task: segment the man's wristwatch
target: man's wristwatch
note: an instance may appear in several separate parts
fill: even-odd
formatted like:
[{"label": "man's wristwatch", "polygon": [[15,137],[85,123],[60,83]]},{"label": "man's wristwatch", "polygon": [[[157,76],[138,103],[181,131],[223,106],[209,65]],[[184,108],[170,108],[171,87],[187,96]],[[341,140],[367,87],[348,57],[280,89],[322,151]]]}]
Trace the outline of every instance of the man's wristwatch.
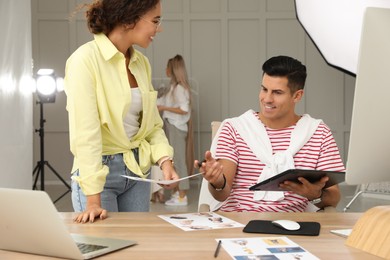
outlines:
[{"label": "man's wristwatch", "polygon": [[318,198],[308,201],[313,204],[317,204],[323,201],[322,200],[323,191],[321,190],[320,196]]},{"label": "man's wristwatch", "polygon": [[322,198],[320,197],[315,199],[314,199],[310,201],[309,202],[313,204],[317,204],[321,202],[322,202]]}]

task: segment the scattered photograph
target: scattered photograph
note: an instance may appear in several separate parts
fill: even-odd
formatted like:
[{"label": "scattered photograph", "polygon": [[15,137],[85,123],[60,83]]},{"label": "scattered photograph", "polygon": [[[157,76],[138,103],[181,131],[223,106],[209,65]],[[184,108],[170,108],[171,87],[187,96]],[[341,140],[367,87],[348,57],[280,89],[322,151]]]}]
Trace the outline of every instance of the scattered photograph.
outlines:
[{"label": "scattered photograph", "polygon": [[269,259],[274,260],[278,259],[282,260],[286,259],[299,260],[317,260],[318,258],[288,238],[286,237],[249,237],[247,238],[231,238],[227,239],[221,238],[216,239],[216,241],[221,241],[221,247],[233,258],[231,259],[242,260]]},{"label": "scattered photograph", "polygon": [[166,215],[159,215],[159,217],[168,222],[176,226],[185,231],[205,230],[216,229],[244,227],[244,225],[235,221],[212,212],[203,213],[195,213],[176,214]]}]

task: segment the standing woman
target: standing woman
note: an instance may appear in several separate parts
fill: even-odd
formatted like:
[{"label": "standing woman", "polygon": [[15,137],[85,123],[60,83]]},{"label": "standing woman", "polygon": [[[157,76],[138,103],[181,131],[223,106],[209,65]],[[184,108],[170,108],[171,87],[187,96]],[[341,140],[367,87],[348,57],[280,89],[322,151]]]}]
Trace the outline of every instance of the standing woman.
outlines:
[{"label": "standing woman", "polygon": [[[173,147],[175,152],[174,161],[175,159],[175,167],[181,178],[187,176],[188,172],[186,162],[186,149],[188,128],[188,124],[191,114],[191,109],[190,96],[191,92],[184,60],[181,55],[177,55],[167,61],[166,75],[170,78],[170,90],[158,100],[158,108],[164,120],[164,127],[170,143]],[[190,187],[188,178],[180,182],[177,188],[178,192],[173,194],[170,200],[166,201],[165,204],[171,206],[184,206],[188,204],[188,202],[186,194]]]},{"label": "standing woman", "polygon": [[159,164],[166,180],[178,179],[172,163],[173,151],[162,128],[163,124],[156,106],[157,93],[151,83],[151,69],[148,59],[132,46],[137,45],[145,49],[149,46],[156,34],[161,31],[161,0],[98,0],[87,6],[86,18],[90,32],[94,34],[94,40],[79,47],[67,60],[65,76],[65,89],[67,97],[67,109],[69,114],[70,148],[74,156],[74,162],[72,172],[72,202],[75,211],[80,213],[73,219],[77,222],[92,222],[97,218],[103,219],[107,217],[107,211],[149,211],[150,183],[135,181],[120,176],[123,175],[147,178],[152,164]]}]

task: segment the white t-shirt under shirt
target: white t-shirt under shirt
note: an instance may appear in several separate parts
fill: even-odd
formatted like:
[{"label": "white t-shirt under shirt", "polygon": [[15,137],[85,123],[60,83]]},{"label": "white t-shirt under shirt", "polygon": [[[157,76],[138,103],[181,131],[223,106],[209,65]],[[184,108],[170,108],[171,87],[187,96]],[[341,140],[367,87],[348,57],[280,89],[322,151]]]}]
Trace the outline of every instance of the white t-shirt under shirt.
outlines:
[{"label": "white t-shirt under shirt", "polygon": [[[290,192],[285,192],[285,196],[284,200],[278,201],[257,201],[253,200],[253,192],[248,188],[257,183],[258,178],[262,171],[264,166],[250,149],[245,142],[230,123],[226,123],[219,134],[215,157],[219,159],[226,159],[232,161],[237,164],[237,172],[233,182],[231,194],[219,210],[228,212],[232,211],[243,212],[247,211],[256,212],[300,212],[305,211],[308,202],[307,199]],[[295,167],[303,169],[329,170],[336,171],[344,171],[345,169],[338,150],[337,145],[328,126],[322,122],[309,141],[294,156]],[[277,130],[266,127],[267,132],[274,152],[283,151],[289,147],[291,133],[295,126]]]},{"label": "white t-shirt under shirt", "polygon": [[163,119],[167,119],[169,123],[173,125],[180,130],[187,132],[188,128],[187,123],[190,117],[191,110],[190,109],[190,98],[189,91],[181,85],[179,84],[175,87],[171,85],[169,92],[165,95],[158,99],[157,104],[169,107],[179,108],[184,111],[189,112],[185,114],[179,114],[168,111],[163,111],[162,115]]},{"label": "white t-shirt under shirt", "polygon": [[131,104],[129,109],[123,121],[124,127],[127,135],[130,140],[136,133],[138,133],[140,125],[139,120],[140,113],[142,110],[142,101],[141,94],[139,88],[131,88]]}]

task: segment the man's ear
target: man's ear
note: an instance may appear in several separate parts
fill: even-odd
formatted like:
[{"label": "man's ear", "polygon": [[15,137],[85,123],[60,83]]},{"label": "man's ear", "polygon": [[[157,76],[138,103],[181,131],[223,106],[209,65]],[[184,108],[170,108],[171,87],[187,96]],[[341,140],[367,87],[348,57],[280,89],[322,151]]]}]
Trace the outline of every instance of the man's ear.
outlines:
[{"label": "man's ear", "polygon": [[299,102],[302,98],[304,94],[304,90],[303,89],[299,89],[301,90],[297,90],[293,95],[293,98],[295,103]]},{"label": "man's ear", "polygon": [[293,99],[295,103],[297,103],[302,99],[303,95],[303,89],[300,89],[296,91],[295,92],[293,95]]}]

